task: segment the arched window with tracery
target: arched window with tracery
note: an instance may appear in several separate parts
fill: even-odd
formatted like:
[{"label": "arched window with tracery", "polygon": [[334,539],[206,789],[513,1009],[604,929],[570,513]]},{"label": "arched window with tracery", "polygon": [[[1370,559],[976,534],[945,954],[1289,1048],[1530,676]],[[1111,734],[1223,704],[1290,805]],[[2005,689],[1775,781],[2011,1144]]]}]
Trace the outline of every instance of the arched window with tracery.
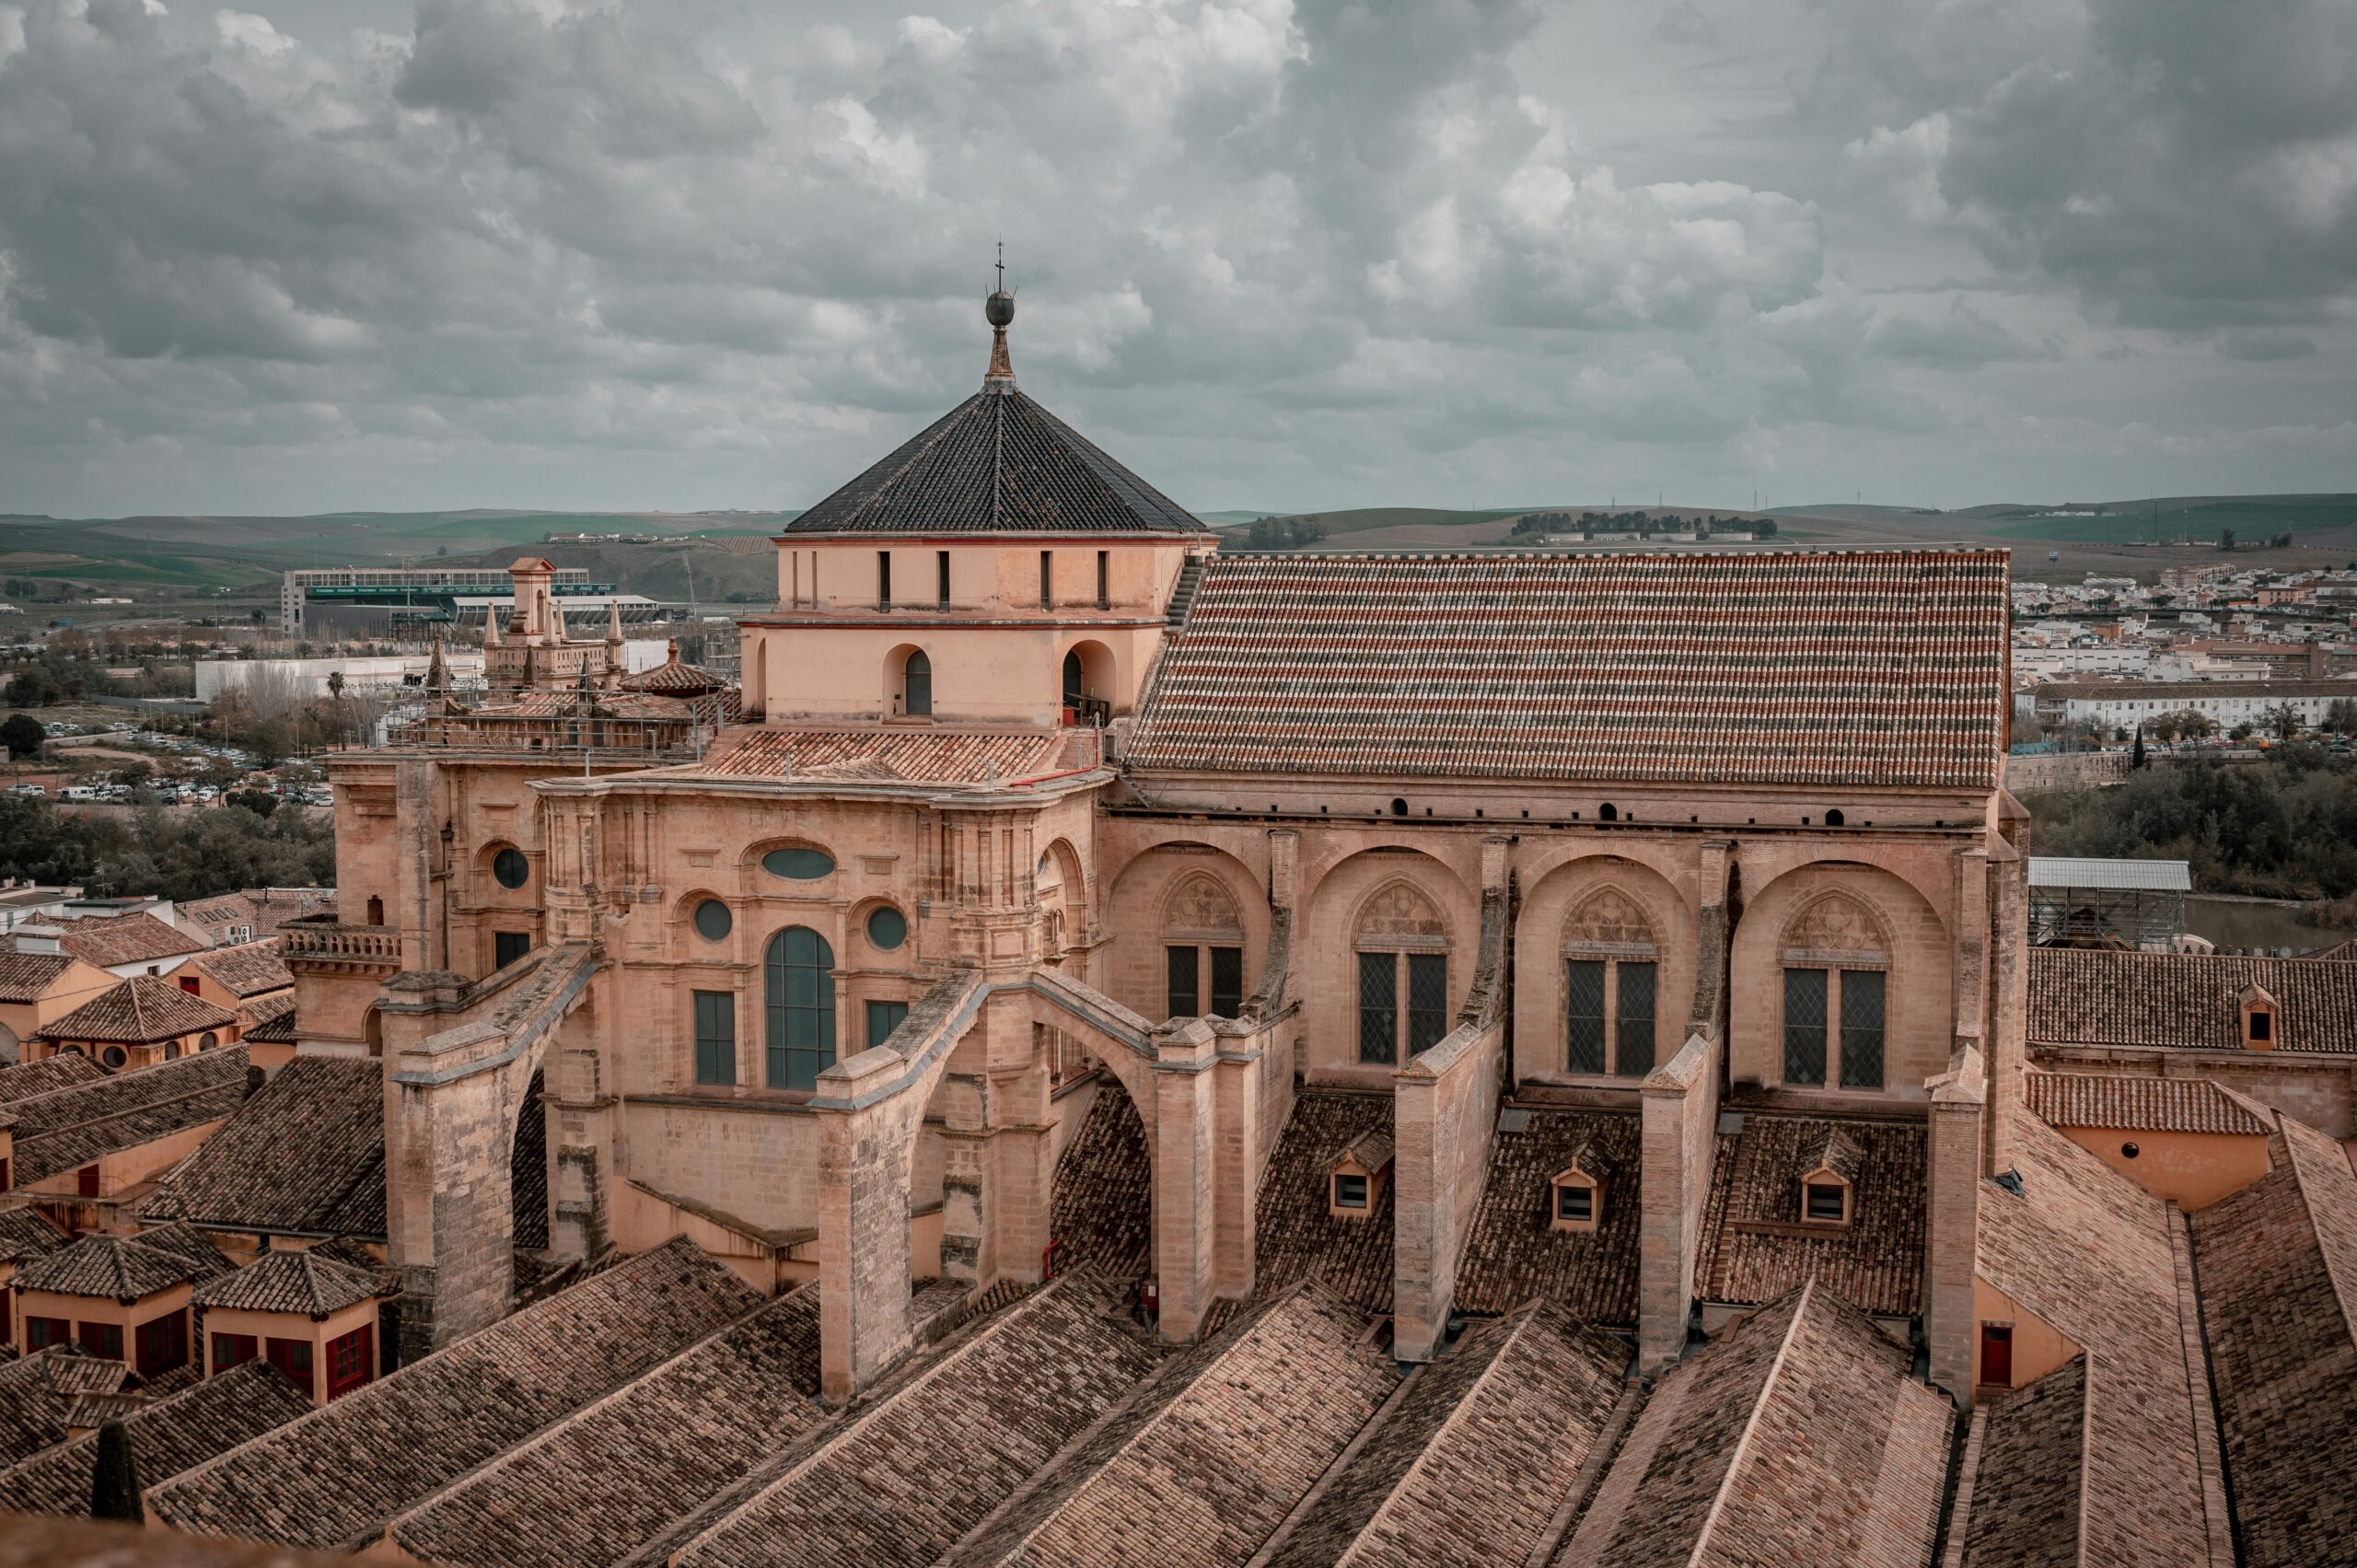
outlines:
[{"label": "arched window with tracery", "polygon": [[1655,1065],[1659,960],[1655,933],[1642,906],[1622,889],[1608,886],[1596,891],[1579,905],[1566,924],[1564,947],[1566,1012],[1566,1068],[1569,1073],[1643,1077]]},{"label": "arched window with tracery", "polygon": [[1226,885],[1208,872],[1195,872],[1180,879],[1166,906],[1162,931],[1166,962],[1167,1016],[1236,1016],[1240,1013],[1244,989],[1243,927],[1237,901]]},{"label": "arched window with tracery", "polygon": [[1830,892],[1805,905],[1786,925],[1782,953],[1782,1078],[1787,1086],[1880,1090],[1885,1079],[1887,982],[1890,966],[1888,943],[1872,912],[1845,895]]},{"label": "arched window with tracery", "polygon": [[1395,882],[1378,890],[1361,908],[1353,936],[1357,984],[1359,1058],[1364,1064],[1397,1065],[1437,1043],[1449,1031],[1448,927],[1430,900],[1410,883]]},{"label": "arched window with tracery", "polygon": [[813,1089],[819,1074],[833,1063],[836,1058],[834,957],[828,940],[813,930],[797,926],[780,930],[767,944],[764,959],[765,1005],[765,1082],[772,1088]]}]

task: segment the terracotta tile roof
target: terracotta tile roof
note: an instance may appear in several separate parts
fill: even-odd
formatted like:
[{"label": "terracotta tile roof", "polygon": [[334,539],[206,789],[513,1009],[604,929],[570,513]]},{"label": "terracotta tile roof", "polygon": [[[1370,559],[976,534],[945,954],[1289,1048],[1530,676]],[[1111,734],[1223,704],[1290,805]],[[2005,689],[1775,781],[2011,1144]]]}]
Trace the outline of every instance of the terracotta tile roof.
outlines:
[{"label": "terracotta tile roof", "polygon": [[2012,1159],[2023,1190],[2018,1197],[1997,1180],[1984,1180],[1978,1196],[1978,1272],[1990,1284],[2087,1353],[2084,1493],[2080,1504],[2084,1562],[2132,1567],[2205,1562],[2209,1537],[2173,1248],[2173,1209],[2034,1117],[2015,1121]]},{"label": "terracotta tile roof", "polygon": [[6,1104],[64,1088],[104,1080],[110,1075],[86,1054],[59,1054],[34,1062],[18,1063],[0,1070],[0,1104]]},{"label": "terracotta tile roof", "polygon": [[2278,1051],[2357,1054],[2357,965],[2339,960],[2031,947],[2027,955],[2027,1040],[2034,1044],[2163,1047],[2223,1051],[2243,1050],[2238,993],[2255,983],[2278,1002]]},{"label": "terracotta tile roof", "polygon": [[192,1301],[202,1307],[324,1316],[377,1296],[382,1289],[374,1271],[362,1271],[302,1249],[280,1249],[263,1254],[249,1264],[202,1283],[193,1293]]},{"label": "terracotta tile roof", "polygon": [[713,1496],[788,1446],[823,1418],[793,1375],[807,1326],[815,1323],[815,1284],[761,1307],[393,1520],[389,1539],[420,1560],[461,1568],[577,1568],[617,1562],[702,1500]]},{"label": "terracotta tile roof", "polygon": [[1947,1399],[1910,1378],[1909,1353],[1832,1293],[1812,1283],[1754,1314],[1658,1383],[1585,1514],[1555,1562],[1587,1568],[1633,1568],[1633,1564],[1800,1562],[1910,1568],[1929,1561],[1946,1476],[1952,1421]]},{"label": "terracotta tile roof", "polygon": [[2328,1457],[2346,1454],[2357,1440],[2357,1180],[2342,1150],[2329,1139],[2286,1117],[2278,1167],[2258,1182],[2190,1216],[2225,1463],[2246,1562],[2293,1568],[2322,1568],[2344,1556],[2357,1534],[2357,1495]]},{"label": "terracotta tile roof", "polygon": [[[2079,1562],[2078,1539],[2087,1417],[2087,1359],[2081,1354],[2031,1385],[1991,1405],[1973,1482],[1972,1510],[1965,1530],[1966,1562],[1971,1568],[2065,1568]],[[2190,1556],[2178,1561],[2190,1564],[2203,1560]]]},{"label": "terracotta tile roof", "polygon": [[935,1560],[1129,1391],[1155,1365],[1155,1353],[1120,1321],[1102,1314],[1095,1275],[1083,1272],[1064,1276],[997,1317],[973,1326],[919,1372],[828,1432],[683,1547],[670,1560],[679,1568],[886,1568]]},{"label": "terracotta tile roof", "polygon": [[637,1376],[761,1302],[756,1292],[683,1239],[677,1239],[583,1282],[148,1491],[151,1516],[173,1528],[329,1549],[354,1545],[379,1533],[387,1520],[552,1423]]},{"label": "terracotta tile roof", "polygon": [[[1636,1323],[1642,1195],[1639,1116],[1634,1112],[1530,1109],[1519,1132],[1502,1125],[1494,1141],[1488,1178],[1460,1261],[1454,1301],[1458,1311],[1501,1315],[1535,1299],[1555,1302],[1586,1323],[1630,1328]],[[1602,1168],[1605,1185],[1601,1223],[1594,1231],[1555,1231],[1551,1181],[1584,1147],[1591,1166]]]},{"label": "terracotta tile roof", "polygon": [[1180,1568],[1239,1563],[1253,1553],[1339,1457],[1399,1380],[1390,1362],[1367,1344],[1367,1317],[1312,1284],[1264,1304],[1219,1338],[1169,1362],[1109,1419],[950,1553],[961,1563]]},{"label": "terracotta tile roof", "polygon": [[2209,1079],[2147,1078],[2089,1074],[2029,1072],[2025,1080],[2028,1109],[2057,1127],[2103,1128],[2154,1132],[2265,1135],[2272,1130],[2273,1120],[2252,1102]]},{"label": "terracotta tile roof", "polygon": [[1378,1314],[1390,1311],[1393,1288],[1394,1183],[1385,1180],[1374,1205],[1364,1217],[1336,1218],[1329,1207],[1329,1176],[1344,1149],[1368,1132],[1391,1133],[1394,1097],[1306,1090],[1301,1091],[1261,1178],[1256,1206],[1256,1297],[1268,1297],[1304,1279],[1317,1280],[1354,1307]]},{"label": "terracotta tile roof", "polygon": [[747,726],[724,732],[702,762],[675,772],[720,778],[834,778],[841,782],[907,783],[923,784],[1013,783],[1087,765],[1086,736],[1081,731],[975,731],[907,727],[808,729]]},{"label": "terracotta tile roof", "polygon": [[48,1040],[152,1045],[201,1031],[225,1029],[236,1023],[235,1014],[185,991],[170,979],[143,975],[125,980],[63,1016],[38,1032],[37,1038]]},{"label": "terracotta tile roof", "polygon": [[64,1441],[68,1435],[64,1418],[69,1400],[93,1384],[109,1391],[121,1388],[129,1372],[122,1361],[89,1357],[75,1344],[54,1345],[14,1361],[0,1363],[0,1464],[13,1464]]},{"label": "terracotta tile roof", "polygon": [[297,998],[292,991],[270,994],[240,1005],[236,1010],[241,1029],[240,1040],[289,1044],[296,1043],[296,1026]]},{"label": "terracotta tile roof", "polygon": [[[1720,1137],[1697,1263],[1696,1294],[1709,1301],[1749,1304],[1775,1299],[1812,1275],[1856,1307],[1881,1315],[1910,1316],[1920,1310],[1923,1241],[1925,1131],[1923,1123],[1825,1119],[1748,1112],[1740,1133]],[[1801,1224],[1801,1179],[1817,1167],[1831,1138],[1849,1144],[1853,1169],[1851,1224],[1839,1229]]]},{"label": "terracotta tile roof", "polygon": [[[311,1408],[308,1395],[263,1360],[242,1365],[165,1399],[149,1400],[123,1417],[142,1486],[151,1486],[296,1418]],[[97,1454],[97,1437],[93,1433],[0,1472],[0,1510],[14,1514],[88,1515]]]},{"label": "terracotta tile roof", "polygon": [[150,1217],[181,1217],[210,1228],[317,1236],[348,1234],[378,1240],[386,1238],[382,1067],[377,1060],[299,1055],[285,1064],[172,1175],[144,1211]]},{"label": "terracotta tile roof", "polygon": [[[469,716],[473,720],[566,719],[580,715],[583,701],[578,690],[568,688],[546,691],[526,691],[501,701],[476,707]],[[645,692],[596,691],[590,694],[590,716],[621,720],[668,720],[684,723],[694,716],[692,708],[677,699]]]},{"label": "terracotta tile roof", "polygon": [[88,916],[59,923],[59,944],[64,950],[102,969],[122,964],[151,962],[203,950],[204,941],[177,929],[148,912],[143,911],[117,916]]},{"label": "terracotta tile roof", "polygon": [[1127,1092],[1109,1074],[1101,1075],[1094,1102],[1059,1159],[1054,1177],[1051,1236],[1064,1246],[1070,1264],[1090,1266],[1110,1280],[1141,1279],[1151,1268],[1151,1170],[1142,1121]]},{"label": "terracotta tile roof", "polygon": [[1631,1352],[1621,1341],[1580,1324],[1559,1305],[1546,1303],[1502,1318],[1474,1322],[1437,1360],[1422,1368],[1364,1444],[1342,1462],[1314,1503],[1294,1521],[1270,1560],[1269,1568],[1479,1568],[1524,1562],[1539,1544],[1583,1468],[1589,1463],[1623,1391]]},{"label": "terracotta tile roof", "polygon": [[18,1261],[60,1250],[73,1238],[50,1220],[42,1210],[29,1205],[0,1211],[0,1262]]},{"label": "terracotta tile roof", "polygon": [[244,928],[254,941],[275,934],[287,921],[335,911],[335,889],[250,889],[207,900],[181,902],[176,906],[175,916],[184,926],[201,929],[210,942],[220,943],[235,929]]},{"label": "terracotta tile roof", "polygon": [[1208,528],[1017,389],[976,394],[784,526],[787,534],[826,533],[945,535],[1016,533],[1206,534]]},{"label": "terracotta tile roof", "polygon": [[670,641],[665,663],[633,675],[625,676],[621,682],[621,690],[685,698],[727,690],[736,683],[727,678],[679,659],[677,639]]},{"label": "terracotta tile roof", "polygon": [[65,1423],[69,1430],[91,1430],[110,1421],[119,1421],[154,1402],[150,1395],[126,1388],[111,1392],[83,1392],[73,1395],[66,1404]]},{"label": "terracotta tile roof", "polygon": [[1994,788],[2006,731],[2007,563],[2003,551],[1402,557],[1296,555],[1213,557],[1181,632],[1166,650],[1126,753],[1132,770],[1553,780]]},{"label": "terracotta tile roof", "polygon": [[26,952],[0,949],[0,1003],[30,1004],[45,993],[75,961],[74,954]]},{"label": "terracotta tile roof", "polygon": [[171,1062],[111,1074],[103,1079],[29,1098],[15,1104],[15,1181],[24,1186],[88,1164],[108,1156],[231,1116],[247,1096],[248,1053],[243,1044],[198,1052]]},{"label": "terracotta tile roof", "polygon": [[184,1225],[127,1237],[100,1233],[86,1236],[62,1249],[20,1266],[13,1282],[17,1289],[120,1301],[135,1301],[179,1284],[203,1281],[234,1269],[228,1260],[197,1237],[195,1248],[184,1244]]},{"label": "terracotta tile roof", "polygon": [[293,987],[295,978],[281,958],[277,939],[265,938],[255,941],[209,949],[189,961],[189,967],[203,971],[240,1000]]}]

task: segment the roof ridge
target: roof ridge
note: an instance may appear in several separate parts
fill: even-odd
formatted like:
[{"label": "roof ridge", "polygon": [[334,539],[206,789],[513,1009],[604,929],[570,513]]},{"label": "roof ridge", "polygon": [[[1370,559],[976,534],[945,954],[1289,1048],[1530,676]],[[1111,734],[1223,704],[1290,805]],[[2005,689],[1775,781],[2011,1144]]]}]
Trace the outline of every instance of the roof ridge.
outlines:
[{"label": "roof ridge", "polygon": [[1798,1288],[1798,1298],[1747,1415],[1744,1429],[1713,1493],[1712,1505],[1696,1535],[1694,1548],[1689,1558],[1689,1568],[1701,1568],[1707,1549],[1748,1458],[1769,1399],[1785,1367],[1804,1318],[1818,1285],[1813,1269]]}]

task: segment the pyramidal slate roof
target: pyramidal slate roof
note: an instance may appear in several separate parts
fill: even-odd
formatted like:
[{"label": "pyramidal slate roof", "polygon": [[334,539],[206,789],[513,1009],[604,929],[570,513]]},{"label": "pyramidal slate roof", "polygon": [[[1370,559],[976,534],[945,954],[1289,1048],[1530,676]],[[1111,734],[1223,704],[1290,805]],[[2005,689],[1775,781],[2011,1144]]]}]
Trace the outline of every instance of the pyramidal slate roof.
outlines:
[{"label": "pyramidal slate roof", "polygon": [[1011,379],[989,386],[785,526],[786,534],[1204,534],[1209,528],[1012,386]]},{"label": "pyramidal slate roof", "polygon": [[1893,786],[1983,791],[1998,785],[2007,723],[2008,562],[2003,551],[1948,550],[1593,554],[1214,556],[1148,691],[1125,760],[1132,772],[1447,778]]}]

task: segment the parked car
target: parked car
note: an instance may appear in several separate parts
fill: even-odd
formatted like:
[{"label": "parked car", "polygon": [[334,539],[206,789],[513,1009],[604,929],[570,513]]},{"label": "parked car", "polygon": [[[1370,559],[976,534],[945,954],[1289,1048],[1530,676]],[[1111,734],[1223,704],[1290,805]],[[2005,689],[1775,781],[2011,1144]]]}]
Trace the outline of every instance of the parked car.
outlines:
[{"label": "parked car", "polygon": [[29,783],[19,783],[9,786],[9,793],[25,796],[45,796],[47,793],[45,786]]}]

